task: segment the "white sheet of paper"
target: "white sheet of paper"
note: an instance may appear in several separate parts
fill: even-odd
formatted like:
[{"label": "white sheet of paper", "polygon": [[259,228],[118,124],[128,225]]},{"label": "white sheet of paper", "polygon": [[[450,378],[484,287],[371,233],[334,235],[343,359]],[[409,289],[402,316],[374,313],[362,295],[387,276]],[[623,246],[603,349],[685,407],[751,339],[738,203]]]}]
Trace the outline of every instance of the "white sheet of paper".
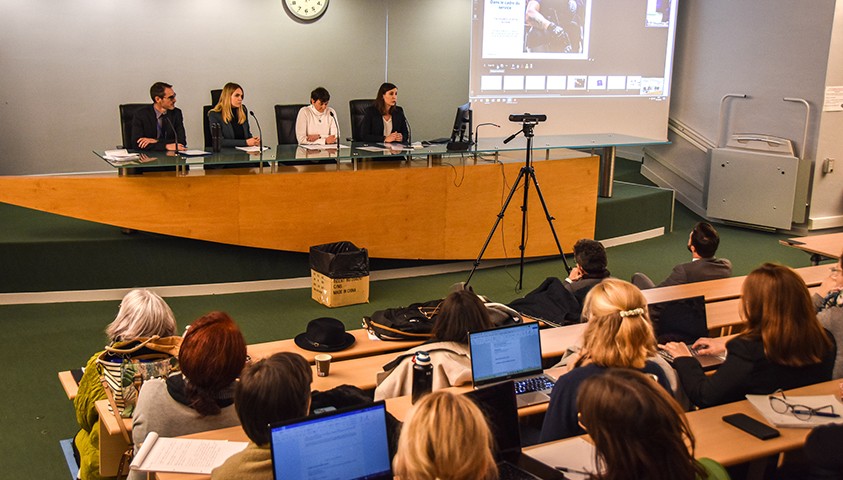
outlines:
[{"label": "white sheet of paper", "polygon": [[213,153],[202,150],[191,149],[187,150],[179,150],[179,154],[186,156],[201,156],[210,155]]},{"label": "white sheet of paper", "polygon": [[241,451],[247,446],[247,442],[231,442],[224,440],[203,440],[160,437],[154,432],[150,432],[147,436],[142,447],[131,463],[131,470],[205,474],[210,474],[213,469],[219,466],[233,455]]},{"label": "white sheet of paper", "polygon": [[[259,152],[261,151],[260,146],[249,146],[241,147],[243,146],[239,146],[234,148],[248,153]],[[269,147],[265,146],[263,148],[264,151],[269,150]]]},{"label": "white sheet of paper", "polygon": [[524,451],[524,453],[552,467],[564,467],[570,470],[564,473],[566,477],[576,480],[589,478],[584,474],[575,472],[597,472],[595,461],[595,450],[593,445],[582,438],[576,437],[546,444],[541,446]]},{"label": "white sheet of paper", "polygon": [[[771,406],[767,395],[746,395],[747,399],[758,412],[770,423],[777,427],[794,428],[812,428],[819,425],[834,423],[843,423],[843,417],[836,418],[819,416],[814,415],[809,419],[804,421],[797,418],[791,413],[787,413],[781,414],[774,411]],[[843,414],[843,405],[832,395],[817,395],[815,396],[787,396],[786,401],[792,405],[802,405],[812,408],[817,408],[832,404],[835,414]]]}]

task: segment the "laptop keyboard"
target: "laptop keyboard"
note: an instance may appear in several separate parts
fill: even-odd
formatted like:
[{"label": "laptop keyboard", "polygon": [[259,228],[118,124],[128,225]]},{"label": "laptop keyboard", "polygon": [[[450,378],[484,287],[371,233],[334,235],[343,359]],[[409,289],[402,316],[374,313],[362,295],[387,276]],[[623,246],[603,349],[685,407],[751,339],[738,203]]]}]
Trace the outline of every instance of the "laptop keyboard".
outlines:
[{"label": "laptop keyboard", "polygon": [[502,461],[497,464],[499,473],[498,480],[531,480],[538,479],[540,478],[506,461]]},{"label": "laptop keyboard", "polygon": [[545,390],[554,388],[553,387],[555,383],[548,378],[543,376],[530,378],[513,382],[516,394],[521,394]]}]

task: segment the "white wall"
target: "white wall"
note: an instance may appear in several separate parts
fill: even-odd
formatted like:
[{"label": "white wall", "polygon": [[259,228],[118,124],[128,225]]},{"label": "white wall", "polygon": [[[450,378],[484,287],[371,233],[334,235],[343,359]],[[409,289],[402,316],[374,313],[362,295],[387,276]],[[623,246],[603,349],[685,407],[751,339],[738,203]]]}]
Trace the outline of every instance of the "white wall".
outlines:
[{"label": "white wall", "polygon": [[[797,154],[803,151],[802,143],[805,121],[805,108],[802,104],[782,101],[784,97],[799,97],[808,101],[812,108],[805,154],[809,169],[818,153],[822,108],[827,66],[832,63],[837,65],[837,85],[841,84],[840,49],[834,59],[829,47],[833,27],[837,37],[842,23],[833,21],[836,1],[754,0],[748,1],[716,0],[680,0],[674,82],[670,116],[715,143],[726,133],[763,133],[784,137],[795,141]],[[696,149],[675,134],[670,134],[673,146],[649,148],[658,162],[650,162],[652,171],[662,184],[676,185],[678,197],[689,199],[694,210],[704,215],[705,192],[708,182],[709,159],[706,153]],[[815,182],[810,198],[809,216],[843,214],[839,182],[836,188]],[[838,127],[836,135],[822,134],[823,141],[828,143],[828,149],[843,158],[843,138]],[[746,94],[750,98],[728,100],[725,121],[721,127],[719,120],[721,97],[731,93]],[[804,188],[809,189],[810,178],[805,177]]]},{"label": "white wall", "polygon": [[[124,103],[149,102],[148,87],[157,80],[174,84],[178,107],[184,111],[189,146],[202,147],[202,106],[210,103],[210,91],[231,80],[244,86],[247,106],[256,112],[269,144],[276,142],[274,104],[307,103],[312,89],[320,84],[329,90],[344,132],[351,134],[347,108],[349,99],[374,97],[378,87],[386,78],[399,86],[399,102],[408,113],[416,139],[438,137],[448,134],[456,106],[467,99],[470,0],[333,0],[321,20],[310,24],[297,23],[286,14],[280,0],[71,0],[0,0],[0,174],[6,175],[107,170],[105,164],[90,152],[121,144],[117,105]],[[390,54],[386,54],[387,34]]]}]

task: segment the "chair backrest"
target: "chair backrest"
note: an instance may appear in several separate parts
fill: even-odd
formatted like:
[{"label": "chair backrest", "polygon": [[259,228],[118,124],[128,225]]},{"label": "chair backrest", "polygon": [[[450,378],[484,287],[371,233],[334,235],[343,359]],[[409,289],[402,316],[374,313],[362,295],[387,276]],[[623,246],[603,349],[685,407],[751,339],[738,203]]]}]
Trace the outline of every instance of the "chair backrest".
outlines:
[{"label": "chair backrest", "polygon": [[211,94],[212,106],[216,106],[219,101],[222,91],[222,89],[216,89],[210,91]]},{"label": "chair backrest", "polygon": [[204,105],[202,115],[203,120],[204,144],[206,148],[212,146],[212,141],[211,136],[210,125],[208,115],[209,111],[214,107],[211,105]]},{"label": "chair backrest", "polygon": [[290,144],[298,144],[295,131],[295,125],[298,113],[300,109],[307,106],[306,104],[289,104],[285,105],[275,105],[276,128],[278,143],[279,145]]},{"label": "chair backrest", "polygon": [[135,112],[141,108],[149,105],[147,102],[142,104],[123,104],[119,105],[119,112],[121,125],[122,147],[128,149],[137,148],[137,145],[131,145],[132,123]]},{"label": "chair backrest", "polygon": [[356,99],[349,101],[349,109],[351,122],[352,138],[353,141],[361,141],[362,125],[366,108],[374,104],[374,99]]}]

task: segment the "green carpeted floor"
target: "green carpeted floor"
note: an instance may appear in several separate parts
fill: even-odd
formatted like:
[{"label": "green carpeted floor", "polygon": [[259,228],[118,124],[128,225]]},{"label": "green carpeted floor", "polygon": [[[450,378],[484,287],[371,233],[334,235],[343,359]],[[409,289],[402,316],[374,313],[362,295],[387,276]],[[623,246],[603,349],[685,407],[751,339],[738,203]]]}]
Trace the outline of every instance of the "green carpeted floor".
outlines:
[{"label": "green carpeted floor", "polygon": [[[0,339],[3,367],[0,379],[4,394],[0,400],[0,465],[0,479],[69,479],[58,441],[76,434],[77,426],[71,404],[66,398],[57,380],[56,372],[81,366],[92,353],[102,348],[105,340],[102,330],[114,317],[119,301],[103,302],[0,306],[0,319],[4,332]],[[370,304],[329,309],[311,301],[309,289],[168,299],[181,327],[210,310],[225,310],[238,321],[249,343],[288,338],[302,331],[307,321],[318,316],[334,316],[344,321],[348,328],[358,328],[361,317],[375,310],[443,296],[452,283],[465,280],[467,272],[424,277],[372,282]],[[643,271],[658,282],[668,274],[674,264],[688,260],[686,246],[689,231],[698,218],[682,206],[677,206],[674,232],[658,238],[608,249],[610,269],[615,276],[627,279],[636,271]],[[795,267],[810,265],[808,255],[777,244],[782,235],[718,226],[723,241],[719,254],[733,261],[735,275],[746,274],[763,261],[773,260]],[[497,301],[506,302],[523,294],[514,290],[519,268],[515,265],[478,271],[472,281],[475,290]],[[557,259],[528,263],[525,272],[525,284],[529,289],[548,276],[562,274],[561,262]],[[166,256],[203,246],[200,242],[188,242],[162,254],[151,247],[148,255],[159,260],[162,278],[179,277],[182,273],[170,271]],[[254,255],[254,268],[260,268],[265,256],[220,246],[219,255],[229,257],[230,263],[251,262],[249,256]],[[15,270],[29,268],[25,256],[10,266],[7,255],[2,255],[2,276],[19,275]],[[116,242],[128,241],[112,228],[92,225],[93,233],[113,236]],[[104,265],[88,258],[86,267],[76,273],[83,278]],[[138,284],[167,284],[156,278],[155,282],[136,280]],[[50,272],[33,272],[29,277],[49,276]],[[271,276],[284,267],[274,266],[268,269]],[[78,239],[84,242],[86,233],[80,230]],[[32,240],[20,237],[21,245]],[[97,255],[82,249],[79,254]],[[283,263],[282,253],[276,261]]]}]

